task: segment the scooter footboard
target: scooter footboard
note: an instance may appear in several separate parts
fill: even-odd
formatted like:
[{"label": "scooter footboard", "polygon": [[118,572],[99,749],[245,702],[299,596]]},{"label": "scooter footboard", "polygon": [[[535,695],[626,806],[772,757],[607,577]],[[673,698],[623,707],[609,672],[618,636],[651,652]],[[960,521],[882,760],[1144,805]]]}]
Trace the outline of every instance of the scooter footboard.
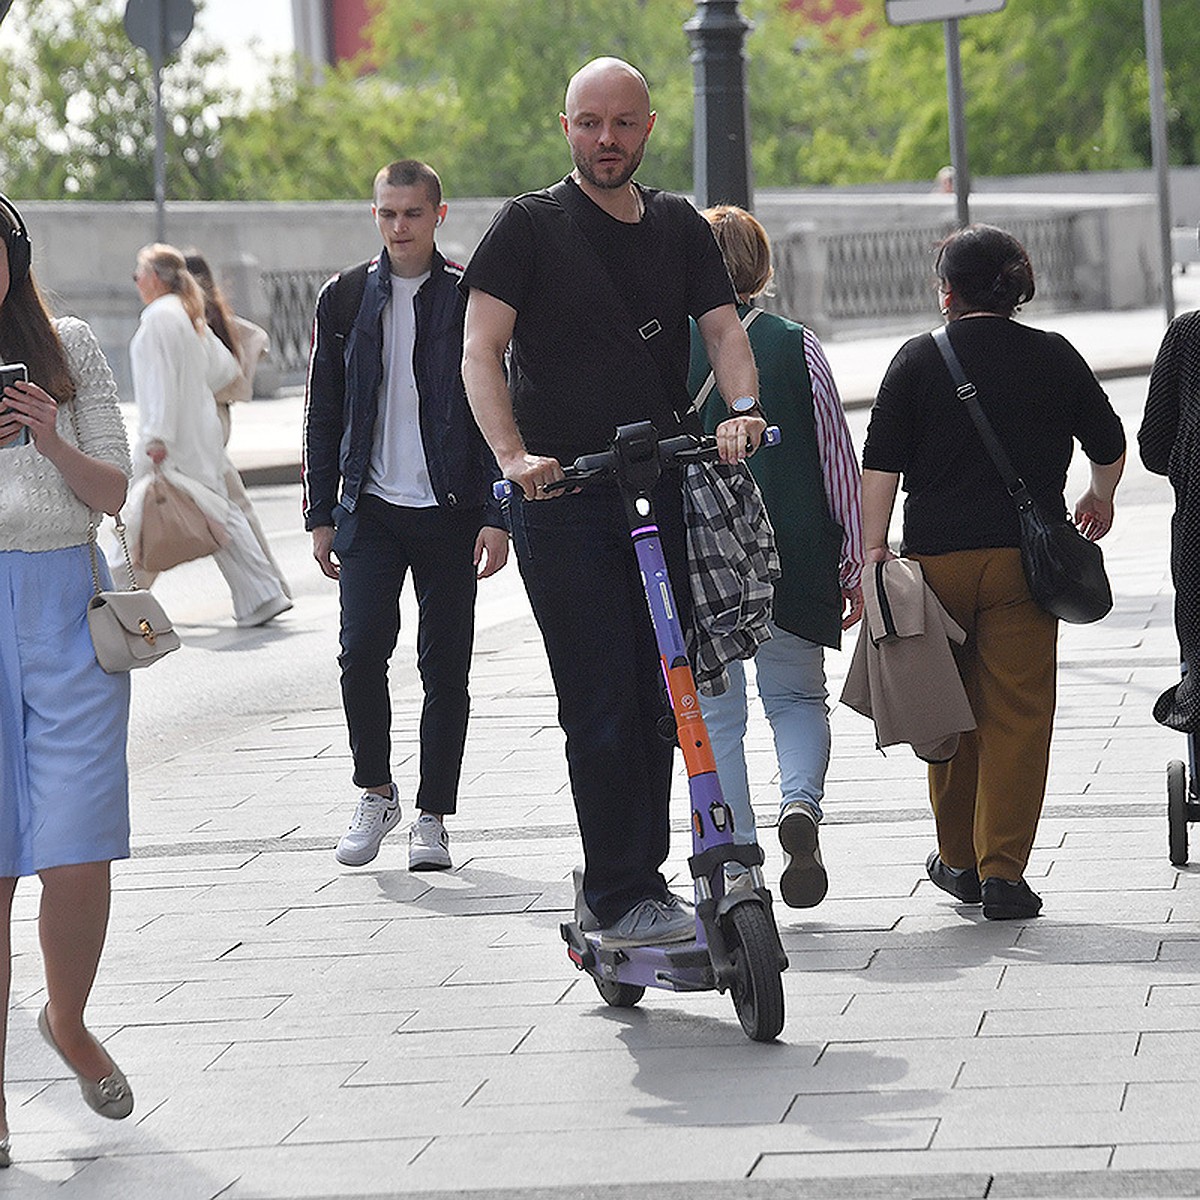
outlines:
[{"label": "scooter footboard", "polygon": [[713,990],[716,980],[708,950],[692,941],[672,945],[604,948],[597,935],[584,933],[574,922],[560,925],[560,932],[567,945],[569,957],[576,966],[602,981],[681,991]]}]

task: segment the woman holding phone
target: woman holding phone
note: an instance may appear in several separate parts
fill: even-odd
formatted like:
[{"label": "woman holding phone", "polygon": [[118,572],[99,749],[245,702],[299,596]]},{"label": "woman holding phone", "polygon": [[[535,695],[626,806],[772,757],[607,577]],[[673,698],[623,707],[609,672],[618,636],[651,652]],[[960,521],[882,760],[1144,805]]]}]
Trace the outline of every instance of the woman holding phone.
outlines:
[{"label": "woman holding phone", "polygon": [[[29,236],[17,210],[0,195],[0,361],[26,364],[28,380],[5,386],[0,424],[0,1168],[9,1164],[9,1128],[2,1087],[11,973],[11,910],[18,878],[37,874],[42,886],[39,926],[48,1000],[37,1016],[38,1030],[77,1078],[86,1103],[102,1116],[119,1120],[132,1112],[133,1097],[125,1076],[84,1025],[84,1013],[104,945],[110,906],[110,863],[129,854],[128,777],[126,761],[129,676],[105,674],[97,664],[85,618],[93,587],[89,548],[93,511],[118,512],[124,500],[131,466],[112,373],[88,325],[74,318],[51,319],[31,273]],[[111,585],[101,560],[102,583]]]}]

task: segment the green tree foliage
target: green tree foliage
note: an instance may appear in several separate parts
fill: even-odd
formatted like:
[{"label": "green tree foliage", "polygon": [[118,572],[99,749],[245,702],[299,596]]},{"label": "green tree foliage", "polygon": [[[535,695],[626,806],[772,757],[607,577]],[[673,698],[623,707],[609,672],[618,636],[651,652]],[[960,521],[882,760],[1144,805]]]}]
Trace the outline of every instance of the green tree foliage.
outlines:
[{"label": "green tree foliage", "polygon": [[436,151],[449,128],[461,136],[479,121],[466,112],[453,89],[439,86],[402,87],[377,74],[358,78],[352,66],[344,64],[318,80],[281,69],[272,76],[264,103],[225,120],[221,126],[222,199],[359,199],[369,194],[377,167],[396,157],[426,157],[440,164]]},{"label": "green tree foliage", "polygon": [[[567,79],[583,62],[602,53],[625,57],[645,72],[659,116],[643,173],[648,182],[687,192],[692,184],[692,64],[684,24],[696,11],[691,0],[373,0],[369,49],[359,63],[345,64],[317,79],[276,63],[262,94],[247,104],[219,94],[210,69],[222,56],[193,35],[163,75],[170,120],[167,188],[171,198],[320,199],[361,197],[380,163],[401,155],[425,158],[437,165],[451,195],[505,195],[544,185],[569,169],[569,156],[557,120]],[[741,10],[755,25],[746,42],[754,180],[759,187],[930,179],[949,157],[944,47],[940,23],[892,29],[883,22],[881,0],[867,0],[856,17],[804,18],[784,0],[742,0]],[[976,175],[1144,167],[1151,161],[1142,5],[1136,0],[1008,0],[1005,11],[960,22],[971,166]],[[0,53],[0,185],[21,196],[148,199],[153,193],[151,77],[146,55],[129,44],[120,22],[125,0],[16,0],[5,26],[22,31],[22,47]],[[1177,164],[1200,163],[1200,29],[1195,0],[1162,0],[1171,154]]]},{"label": "green tree foliage", "polygon": [[[1010,0],[1002,12],[960,21],[968,139],[973,173],[994,175],[1145,167],[1150,164],[1148,79],[1146,71],[1142,4],[1132,0]],[[948,129],[943,32],[941,24],[863,29],[862,18],[838,25],[843,39],[852,23],[863,34],[857,46],[865,77],[860,95],[866,111],[851,163],[866,163],[870,171],[857,179],[929,179],[948,158]],[[1162,18],[1172,159],[1179,163],[1200,163],[1200,140],[1193,115],[1200,104],[1200,32],[1194,0],[1162,0]],[[825,45],[818,52],[847,60],[846,50]]]},{"label": "green tree foliage", "polygon": [[557,119],[568,77],[590,58],[609,53],[633,62],[647,76],[659,120],[652,139],[653,168],[646,176],[671,187],[690,186],[691,72],[683,23],[695,10],[692,0],[437,0],[375,0],[370,59],[380,75],[413,94],[416,103],[431,91],[456,98],[464,121],[430,128],[427,143],[412,145],[413,155],[435,163],[453,195],[510,194],[545,185],[569,170],[569,154]]},{"label": "green tree foliage", "polygon": [[900,94],[879,105],[872,84],[872,48],[876,34],[877,15],[870,6],[857,16],[819,24],[802,19],[781,2],[764,1],[743,7],[756,24],[746,43],[755,183],[761,186],[843,184],[879,180],[888,164],[888,147],[899,126],[894,115],[903,110]]},{"label": "green tree foliage", "polygon": [[[0,54],[0,181],[13,195],[100,200],[152,199],[153,195],[153,82],[148,56],[130,44],[122,26],[123,3],[107,0],[16,0],[5,21],[5,32],[16,31],[19,45]],[[222,184],[215,135],[219,126],[218,96],[206,81],[207,72],[217,56],[193,37],[163,72],[164,100],[172,119],[168,135],[167,192],[174,198],[203,198],[220,193]]]}]

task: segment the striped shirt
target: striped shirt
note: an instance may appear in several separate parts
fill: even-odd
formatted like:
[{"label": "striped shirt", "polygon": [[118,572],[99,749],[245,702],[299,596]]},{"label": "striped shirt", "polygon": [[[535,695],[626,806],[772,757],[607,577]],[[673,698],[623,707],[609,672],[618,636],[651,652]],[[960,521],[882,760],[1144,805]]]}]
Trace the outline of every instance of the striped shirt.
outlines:
[{"label": "striped shirt", "polygon": [[811,378],[816,435],[823,481],[831,516],[842,527],[843,535],[839,580],[843,589],[860,586],[863,557],[861,515],[861,476],[857,459],[832,371],[819,340],[809,328],[804,327],[803,336],[805,358]]}]

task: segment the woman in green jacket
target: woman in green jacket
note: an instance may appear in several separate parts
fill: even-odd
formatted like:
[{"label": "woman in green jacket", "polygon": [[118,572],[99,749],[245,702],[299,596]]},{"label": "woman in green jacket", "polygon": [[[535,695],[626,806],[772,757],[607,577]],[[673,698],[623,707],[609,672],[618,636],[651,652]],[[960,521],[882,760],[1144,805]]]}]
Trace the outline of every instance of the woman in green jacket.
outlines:
[{"label": "woman in green jacket", "polygon": [[[779,838],[786,858],[779,889],[786,904],[805,909],[824,899],[828,884],[817,835],[830,748],[823,647],[838,648],[841,632],[861,616],[861,542],[859,469],[831,371],[817,337],[801,325],[752,306],[753,299],[765,291],[773,274],[769,238],[754,216],[732,205],[705,210],[732,277],[759,373],[761,415],[782,430],[780,446],[748,459],[774,526],[782,573],[776,584],[771,638],[760,646],[754,658],[759,695],[773,731],[780,773]],[[721,697],[701,697],[723,794],[733,813],[735,840],[748,845],[756,840],[743,745],[747,716],[745,673],[741,661],[729,665],[730,688]],[[702,401],[702,416],[709,432],[726,414],[726,403],[709,380],[710,370],[703,343],[693,330],[690,393]]]}]

